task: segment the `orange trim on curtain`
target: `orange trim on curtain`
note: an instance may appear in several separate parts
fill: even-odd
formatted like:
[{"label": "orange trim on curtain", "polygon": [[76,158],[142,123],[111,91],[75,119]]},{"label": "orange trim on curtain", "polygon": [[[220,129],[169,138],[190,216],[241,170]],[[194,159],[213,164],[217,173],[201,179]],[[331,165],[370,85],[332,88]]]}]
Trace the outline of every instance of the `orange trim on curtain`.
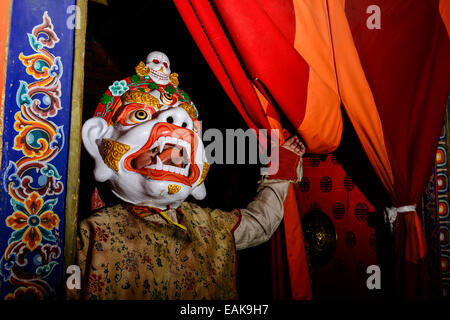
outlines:
[{"label": "orange trim on curtain", "polygon": [[[333,1],[327,1],[329,18],[336,68],[339,89],[344,107],[352,123],[371,164],[376,172],[394,203],[397,202],[393,174],[385,143],[382,124],[373,95],[361,64],[353,39],[345,12],[345,0]],[[402,213],[409,228],[407,232],[409,242],[406,247],[405,259],[415,263],[421,258],[426,257],[426,248],[423,230],[417,212],[412,212],[408,214]]]},{"label": "orange trim on curtain", "polygon": [[267,113],[269,113],[269,108],[273,108],[270,103],[261,92],[254,84],[253,87],[261,104],[261,106],[266,116],[271,129],[278,129],[280,133],[279,136],[279,141],[280,145],[284,143],[284,141],[283,130],[278,116],[276,113],[271,116]]},{"label": "orange trim on curtain", "polygon": [[337,85],[334,62],[332,58],[332,48],[329,27],[324,2],[315,0],[294,0],[293,4],[295,12],[295,18],[296,28],[294,42],[294,47],[308,64],[310,68],[305,116],[303,121],[297,130],[306,143],[310,153],[330,153],[338,147],[342,134],[342,119],[340,107],[341,102]]},{"label": "orange trim on curtain", "polygon": [[[307,106],[317,110],[314,99],[314,94],[309,92],[319,90],[325,84],[338,94],[368,158],[394,203],[399,203],[394,185],[394,176],[387,149],[380,116],[373,93],[371,89],[362,66],[352,35],[345,11],[345,0],[328,1],[306,0],[294,0],[296,23],[295,47],[310,66],[310,73]],[[426,256],[426,248],[424,235],[420,221],[416,212],[402,213],[396,222],[404,227],[405,247],[398,246],[398,252],[403,254],[405,259],[417,264],[420,259]],[[441,1],[440,12],[448,29],[449,4]],[[313,85],[316,72],[320,75],[322,82],[318,81]],[[308,116],[305,116],[304,122],[299,128],[309,125]],[[323,99],[323,93],[317,100]],[[317,124],[323,126],[322,120]],[[330,57],[335,61],[330,63]],[[314,118],[321,117],[315,114]]]},{"label": "orange trim on curtain", "polygon": [[[382,125],[374,99],[360,62],[344,10],[345,1],[294,0],[296,24],[296,30],[294,46],[310,66],[310,77],[308,87],[308,95],[305,119],[298,129],[302,136],[309,137],[307,142],[314,139],[315,135],[325,135],[337,147],[340,141],[342,124],[340,105],[341,98],[344,107],[347,112],[368,157],[387,190],[393,193],[393,179],[392,170],[384,142]],[[321,149],[315,145],[311,152],[320,153]],[[335,138],[338,131],[339,139]],[[322,111],[327,108],[326,112]]]},{"label": "orange trim on curtain", "polygon": [[[287,255],[290,285],[292,298],[296,300],[312,300],[312,294],[309,277],[308,267],[306,263],[307,259],[305,250],[299,210],[293,185],[290,185],[287,196],[284,203],[284,217],[283,222],[285,239],[283,239]],[[280,129],[280,145],[286,140],[282,133],[282,127],[278,119],[267,116],[272,129]],[[269,109],[274,107],[270,103],[258,89],[254,87],[264,111],[268,113]],[[271,254],[280,255],[280,248],[274,248],[281,243],[277,243],[277,245],[273,245]],[[279,232],[274,237],[273,241],[280,242]],[[284,292],[279,287],[276,291],[281,297]],[[276,269],[282,266],[282,262],[281,264],[273,267]],[[275,282],[273,285],[275,289],[279,285]]]},{"label": "orange trim on curtain", "polygon": [[330,24],[332,32],[332,40],[334,48],[334,53],[339,89],[343,105],[367,155],[369,160],[380,178],[388,193],[392,195],[395,194],[393,185],[394,183],[392,169],[386,148],[382,124],[372,92],[368,83],[357,52],[345,13],[345,0],[338,1],[327,1],[330,20]]},{"label": "orange trim on curtain", "polygon": [[442,19],[446,28],[447,32],[450,38],[450,1],[448,0],[440,0],[439,3],[439,11]]}]

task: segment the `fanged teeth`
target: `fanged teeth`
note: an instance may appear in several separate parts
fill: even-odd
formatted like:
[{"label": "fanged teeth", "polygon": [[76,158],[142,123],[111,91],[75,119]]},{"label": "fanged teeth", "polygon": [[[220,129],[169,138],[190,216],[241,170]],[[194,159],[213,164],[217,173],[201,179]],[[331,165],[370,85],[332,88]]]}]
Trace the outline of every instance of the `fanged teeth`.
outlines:
[{"label": "fanged teeth", "polygon": [[167,143],[183,147],[186,151],[187,152],[187,156],[189,156],[191,152],[191,147],[189,143],[183,140],[172,137],[161,137],[156,141],[154,142],[150,148],[150,150],[152,150],[159,146],[159,150],[161,153],[164,149],[165,144]]},{"label": "fanged teeth", "polygon": [[183,169],[181,170],[184,172],[180,173],[184,175],[184,176],[188,176],[190,167],[190,164],[189,164]]},{"label": "fanged teeth", "polygon": [[173,166],[167,165],[163,165],[161,161],[158,156],[157,160],[157,164],[150,165],[148,168],[171,172],[186,176],[187,177],[189,173],[190,164],[188,164],[185,168],[181,168]]},{"label": "fanged teeth", "polygon": [[157,160],[156,169],[162,170],[163,169],[163,165],[161,160],[158,155],[157,157],[156,155]]},{"label": "fanged teeth", "polygon": [[[159,152],[162,152],[166,143],[172,144],[183,148],[187,154],[182,153],[185,157],[190,158],[191,151],[191,147],[189,143],[183,140],[172,137],[161,137],[156,141],[154,142],[150,149],[150,150],[154,150],[155,148],[159,147]],[[190,163],[185,168],[181,168],[174,166],[164,165],[158,155],[156,157],[156,164],[151,165],[147,168],[177,173],[183,175],[187,177],[189,175]]]}]

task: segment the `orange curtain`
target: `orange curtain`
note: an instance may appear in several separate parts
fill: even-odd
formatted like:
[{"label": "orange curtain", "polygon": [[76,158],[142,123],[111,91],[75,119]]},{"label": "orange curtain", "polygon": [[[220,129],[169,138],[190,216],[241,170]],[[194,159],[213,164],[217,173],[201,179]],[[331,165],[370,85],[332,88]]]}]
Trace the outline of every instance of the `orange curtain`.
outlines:
[{"label": "orange curtain", "polygon": [[[424,270],[419,268],[426,254],[420,220],[410,206],[417,202],[430,175],[449,88],[450,54],[448,33],[449,11],[448,1],[406,0],[260,0],[251,1],[230,0],[175,0],[178,9],[198,46],[227,93],[251,128],[283,128],[301,135],[310,153],[328,153],[334,151],[340,143],[342,132],[341,105],[347,114],[371,163],[391,198],[396,214],[396,246],[399,259],[397,265],[399,295],[418,297],[423,286]],[[300,221],[294,197],[288,196],[285,206],[284,239],[278,235],[274,238],[273,255],[279,257],[279,250],[286,250],[288,265],[291,296],[297,300],[311,297],[306,271]],[[409,287],[416,290],[405,290],[405,280],[400,275],[409,274]],[[283,267],[279,266],[273,270],[282,271]],[[378,19],[380,24],[369,24]]]}]

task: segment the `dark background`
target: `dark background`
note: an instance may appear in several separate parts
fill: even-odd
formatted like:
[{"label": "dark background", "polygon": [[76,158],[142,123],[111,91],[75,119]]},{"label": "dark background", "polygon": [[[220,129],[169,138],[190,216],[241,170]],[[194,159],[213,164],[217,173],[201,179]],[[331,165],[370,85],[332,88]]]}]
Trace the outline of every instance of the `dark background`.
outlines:
[{"label": "dark background", "polygon": [[[180,87],[188,93],[199,111],[199,118],[202,122],[203,129],[216,128],[225,133],[225,128],[241,128],[246,130],[247,126],[215,77],[189,33],[172,1],[132,1],[108,0],[109,7],[89,1],[86,42],[83,122],[92,117],[102,95],[113,82],[135,74],[135,66],[152,51],[161,51],[168,55],[171,65],[171,71],[179,74]],[[230,210],[236,208],[244,208],[255,196],[260,167],[256,165],[227,165],[213,164],[205,182],[207,193],[205,200],[196,201],[200,206]],[[237,286],[240,299],[270,299],[272,295],[270,265],[269,242],[257,247],[238,252]],[[116,201],[113,197],[108,198],[109,193],[107,185],[98,185],[92,178],[93,162],[83,148],[81,160],[81,171],[79,219],[87,217],[90,213],[90,199],[94,186],[98,187],[102,196],[106,196],[108,206]]]}]

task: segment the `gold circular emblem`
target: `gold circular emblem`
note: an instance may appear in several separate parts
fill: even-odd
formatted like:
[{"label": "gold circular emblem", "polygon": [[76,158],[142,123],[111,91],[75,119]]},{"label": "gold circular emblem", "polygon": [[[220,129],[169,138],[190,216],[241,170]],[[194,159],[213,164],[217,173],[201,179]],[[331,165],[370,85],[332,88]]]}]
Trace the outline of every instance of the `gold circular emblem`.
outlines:
[{"label": "gold circular emblem", "polygon": [[305,214],[302,220],[302,228],[310,249],[311,261],[313,264],[322,265],[328,263],[335,253],[337,244],[337,234],[332,220],[323,212],[319,209],[313,209]]}]

